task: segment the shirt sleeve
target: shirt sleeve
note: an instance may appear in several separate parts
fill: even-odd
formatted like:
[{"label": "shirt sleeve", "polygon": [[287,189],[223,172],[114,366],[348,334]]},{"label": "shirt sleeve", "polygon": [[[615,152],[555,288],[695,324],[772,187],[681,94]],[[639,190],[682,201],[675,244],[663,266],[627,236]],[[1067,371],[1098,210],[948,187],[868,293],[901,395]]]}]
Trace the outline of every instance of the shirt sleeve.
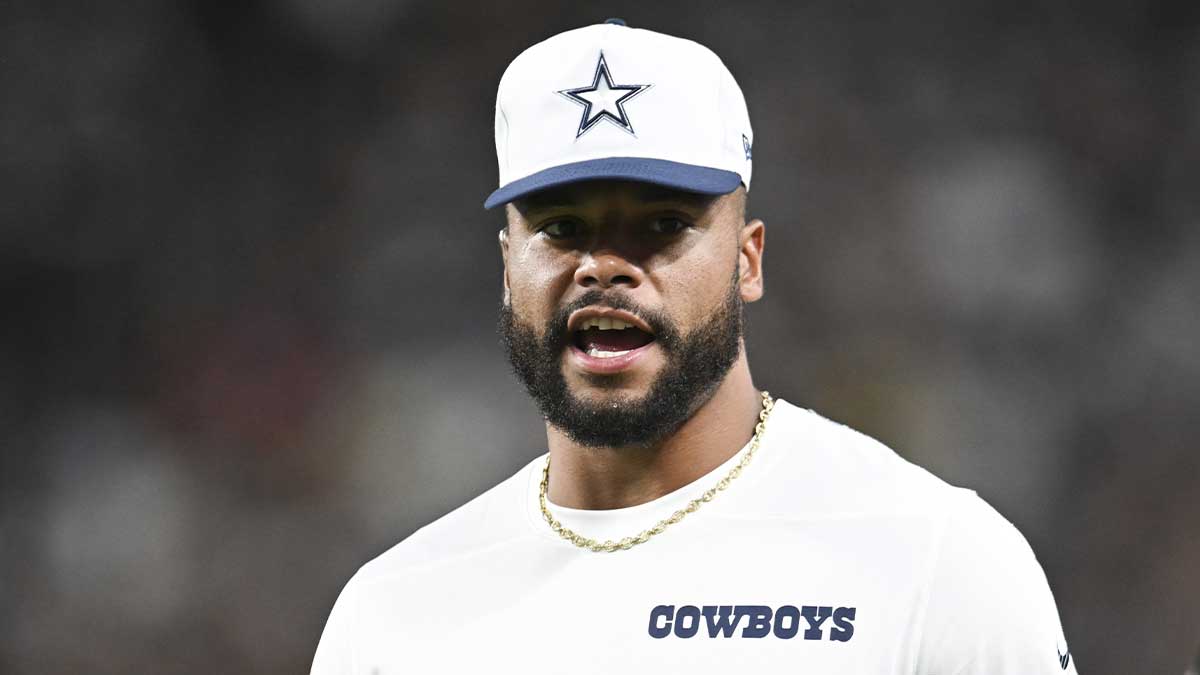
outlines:
[{"label": "shirt sleeve", "polygon": [[1055,602],[1043,571],[1028,543],[1016,528],[977,495],[964,493],[964,498],[949,515],[933,565],[917,670],[922,675],[1076,675],[1075,661],[1065,640]]},{"label": "shirt sleeve", "polygon": [[351,647],[354,630],[354,595],[357,587],[353,577],[343,589],[335,603],[328,619],[317,648],[311,670],[311,675],[350,675],[353,671],[353,661]]}]

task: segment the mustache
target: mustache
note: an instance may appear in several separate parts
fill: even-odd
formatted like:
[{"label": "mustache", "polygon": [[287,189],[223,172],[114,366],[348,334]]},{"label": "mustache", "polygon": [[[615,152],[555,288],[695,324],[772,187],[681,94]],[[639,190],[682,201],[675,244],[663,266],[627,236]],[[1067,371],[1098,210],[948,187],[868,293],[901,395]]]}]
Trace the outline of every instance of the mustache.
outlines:
[{"label": "mustache", "polygon": [[608,292],[592,289],[557,310],[547,325],[546,338],[548,345],[555,347],[564,346],[569,338],[567,326],[570,315],[577,310],[590,306],[604,306],[626,311],[636,315],[647,323],[653,332],[655,341],[668,349],[680,343],[680,335],[672,320],[664,313],[643,307],[624,294],[617,292]]}]

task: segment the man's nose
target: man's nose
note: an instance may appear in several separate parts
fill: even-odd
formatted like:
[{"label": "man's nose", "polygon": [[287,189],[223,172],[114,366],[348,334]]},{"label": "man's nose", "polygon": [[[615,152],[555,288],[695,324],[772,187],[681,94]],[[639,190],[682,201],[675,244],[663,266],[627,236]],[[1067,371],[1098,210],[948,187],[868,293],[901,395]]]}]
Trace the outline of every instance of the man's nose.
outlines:
[{"label": "man's nose", "polygon": [[575,283],[586,288],[607,288],[618,285],[623,285],[633,288],[639,286],[643,277],[641,269],[626,257],[611,249],[589,251],[580,262],[574,276]]}]

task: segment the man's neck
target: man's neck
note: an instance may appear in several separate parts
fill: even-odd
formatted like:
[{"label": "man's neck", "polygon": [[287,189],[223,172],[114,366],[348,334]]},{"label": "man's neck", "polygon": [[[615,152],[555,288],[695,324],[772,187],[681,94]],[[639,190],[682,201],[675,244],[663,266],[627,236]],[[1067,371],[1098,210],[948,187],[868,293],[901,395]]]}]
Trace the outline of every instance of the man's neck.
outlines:
[{"label": "man's neck", "polygon": [[762,405],[761,395],[753,385],[744,350],[713,396],[696,411],[674,434],[657,444],[644,448],[607,448],[585,447],[576,443],[555,427],[547,425],[548,446],[552,461],[548,492],[549,501],[561,506],[582,509],[614,509],[642,504],[667,494],[703,476],[730,458],[751,439]]}]

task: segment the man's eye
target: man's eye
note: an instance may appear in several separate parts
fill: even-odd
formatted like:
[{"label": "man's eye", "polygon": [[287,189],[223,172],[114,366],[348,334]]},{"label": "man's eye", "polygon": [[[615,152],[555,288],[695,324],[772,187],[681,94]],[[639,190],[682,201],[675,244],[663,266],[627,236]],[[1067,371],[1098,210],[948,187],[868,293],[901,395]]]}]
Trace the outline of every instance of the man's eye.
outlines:
[{"label": "man's eye", "polygon": [[564,238],[573,236],[577,233],[578,225],[575,221],[567,220],[558,220],[550,223],[544,226],[541,231],[545,233],[552,238]]},{"label": "man's eye", "polygon": [[657,218],[652,224],[651,229],[655,232],[661,234],[674,234],[680,232],[688,227],[688,223],[678,218],[672,217]]}]

